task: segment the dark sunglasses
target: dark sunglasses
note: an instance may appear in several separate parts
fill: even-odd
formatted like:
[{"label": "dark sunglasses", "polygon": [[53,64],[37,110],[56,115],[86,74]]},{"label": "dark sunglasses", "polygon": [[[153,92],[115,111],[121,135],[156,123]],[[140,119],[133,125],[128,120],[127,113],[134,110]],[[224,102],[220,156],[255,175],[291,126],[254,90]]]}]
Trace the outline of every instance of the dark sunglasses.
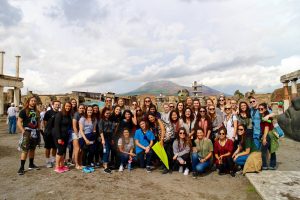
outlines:
[{"label": "dark sunglasses", "polygon": [[136,112],[140,112],[142,110],[136,110]]},{"label": "dark sunglasses", "polygon": [[252,103],[257,102],[254,100],[252,101],[249,102]]},{"label": "dark sunglasses", "polygon": [[237,129],[240,131],[244,131],[244,129]]},{"label": "dark sunglasses", "polygon": [[232,108],[225,108],[225,110],[230,110]]},{"label": "dark sunglasses", "polygon": [[225,132],[220,132],[220,135],[226,135]]},{"label": "dark sunglasses", "polygon": [[184,134],[186,133],[183,132],[179,132],[179,135]]},{"label": "dark sunglasses", "polygon": [[214,108],[209,108],[209,110],[213,111],[214,110],[216,109]]},{"label": "dark sunglasses", "polygon": [[219,101],[224,101],[224,99],[219,99]]},{"label": "dark sunglasses", "polygon": [[205,113],[207,111],[203,110],[201,110],[199,111]]},{"label": "dark sunglasses", "polygon": [[259,108],[260,111],[263,111],[265,109],[263,108]]}]

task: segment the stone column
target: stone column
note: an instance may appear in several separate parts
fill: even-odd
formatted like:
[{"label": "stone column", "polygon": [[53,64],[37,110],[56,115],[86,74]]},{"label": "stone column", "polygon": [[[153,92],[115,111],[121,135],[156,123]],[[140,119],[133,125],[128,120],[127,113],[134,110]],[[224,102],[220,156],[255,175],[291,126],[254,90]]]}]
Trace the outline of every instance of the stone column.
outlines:
[{"label": "stone column", "polygon": [[3,69],[4,67],[3,68],[4,64],[4,56],[5,52],[4,51],[0,51],[0,75],[3,75]]},{"label": "stone column", "polygon": [[291,88],[292,98],[298,97],[297,96],[297,80],[299,79],[296,78],[292,80],[291,83]]},{"label": "stone column", "polygon": [[22,56],[17,55],[16,58],[16,77],[19,78],[19,67],[20,57]]},{"label": "stone column", "polygon": [[20,102],[20,89],[15,87],[14,90],[14,104],[17,106],[19,106]]},{"label": "stone column", "polygon": [[0,115],[1,117],[4,113],[4,99],[3,88],[4,87],[0,86]]},{"label": "stone column", "polygon": [[284,96],[284,111],[287,110],[290,104],[289,97],[288,86],[288,82],[284,82],[283,84]]}]

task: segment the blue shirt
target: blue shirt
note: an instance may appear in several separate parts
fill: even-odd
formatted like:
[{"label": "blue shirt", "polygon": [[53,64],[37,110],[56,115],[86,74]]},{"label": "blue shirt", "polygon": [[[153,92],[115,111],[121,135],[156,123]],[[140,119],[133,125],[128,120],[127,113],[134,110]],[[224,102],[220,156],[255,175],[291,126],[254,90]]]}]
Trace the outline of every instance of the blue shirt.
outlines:
[{"label": "blue shirt", "polygon": [[[142,130],[143,129],[139,129],[135,131],[134,140],[138,140],[141,145],[146,147],[147,145],[148,147],[151,141],[155,140],[155,136],[154,136],[153,132],[152,132],[149,130],[144,134]],[[143,149],[138,146],[136,146],[136,154],[140,153],[141,152],[145,150]]]},{"label": "blue shirt", "polygon": [[[262,118],[261,114],[260,114],[258,109],[252,108],[250,108],[251,120],[252,118],[253,126],[253,137],[256,138],[260,138],[261,133],[261,129],[260,124]],[[271,113],[272,113],[272,111],[268,109],[268,112]]]}]

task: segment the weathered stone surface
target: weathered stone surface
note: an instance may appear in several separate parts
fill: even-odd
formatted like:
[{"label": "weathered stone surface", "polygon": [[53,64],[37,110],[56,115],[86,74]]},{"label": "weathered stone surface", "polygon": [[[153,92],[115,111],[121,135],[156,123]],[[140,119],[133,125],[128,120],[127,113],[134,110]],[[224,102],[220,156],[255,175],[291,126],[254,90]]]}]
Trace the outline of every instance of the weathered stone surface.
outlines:
[{"label": "weathered stone surface", "polygon": [[300,101],[300,97],[297,97],[292,100],[292,105],[282,114],[278,116],[278,122],[281,128],[282,128],[286,135],[298,141],[300,141]]},{"label": "weathered stone surface", "polygon": [[300,199],[300,171],[274,171],[268,170],[270,171],[264,171],[258,174],[254,173],[250,173],[246,174],[246,176],[254,187],[255,187],[257,191],[264,200],[273,200],[290,199],[295,200]]}]

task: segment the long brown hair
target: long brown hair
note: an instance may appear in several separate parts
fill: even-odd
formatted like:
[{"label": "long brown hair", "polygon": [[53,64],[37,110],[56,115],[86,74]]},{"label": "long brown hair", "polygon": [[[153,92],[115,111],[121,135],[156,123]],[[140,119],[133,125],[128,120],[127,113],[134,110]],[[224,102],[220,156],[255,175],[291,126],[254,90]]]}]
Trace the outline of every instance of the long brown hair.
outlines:
[{"label": "long brown hair", "polygon": [[[25,113],[26,111],[26,116],[29,117],[29,113],[31,109],[30,107],[29,109],[29,103],[31,99],[35,98],[36,100],[38,99],[34,96],[30,96],[32,97],[29,97],[25,103],[24,107]],[[36,113],[37,118],[39,118],[39,112],[37,108],[37,104],[36,104],[33,109]]]},{"label": "long brown hair", "polygon": [[[63,104],[61,112],[63,116],[71,115],[72,111],[72,105],[70,101],[68,101]],[[70,111],[66,111],[65,109],[65,105],[68,104],[70,104],[71,108]]]},{"label": "long brown hair", "polygon": [[191,142],[189,138],[185,129],[186,128],[181,127],[181,129],[180,127],[177,134],[175,134],[175,138],[177,139],[178,143],[178,150],[180,147],[180,140],[179,133],[180,131],[184,131],[185,137],[183,140],[184,141],[183,146],[184,149],[187,145],[190,147],[192,146]]}]

